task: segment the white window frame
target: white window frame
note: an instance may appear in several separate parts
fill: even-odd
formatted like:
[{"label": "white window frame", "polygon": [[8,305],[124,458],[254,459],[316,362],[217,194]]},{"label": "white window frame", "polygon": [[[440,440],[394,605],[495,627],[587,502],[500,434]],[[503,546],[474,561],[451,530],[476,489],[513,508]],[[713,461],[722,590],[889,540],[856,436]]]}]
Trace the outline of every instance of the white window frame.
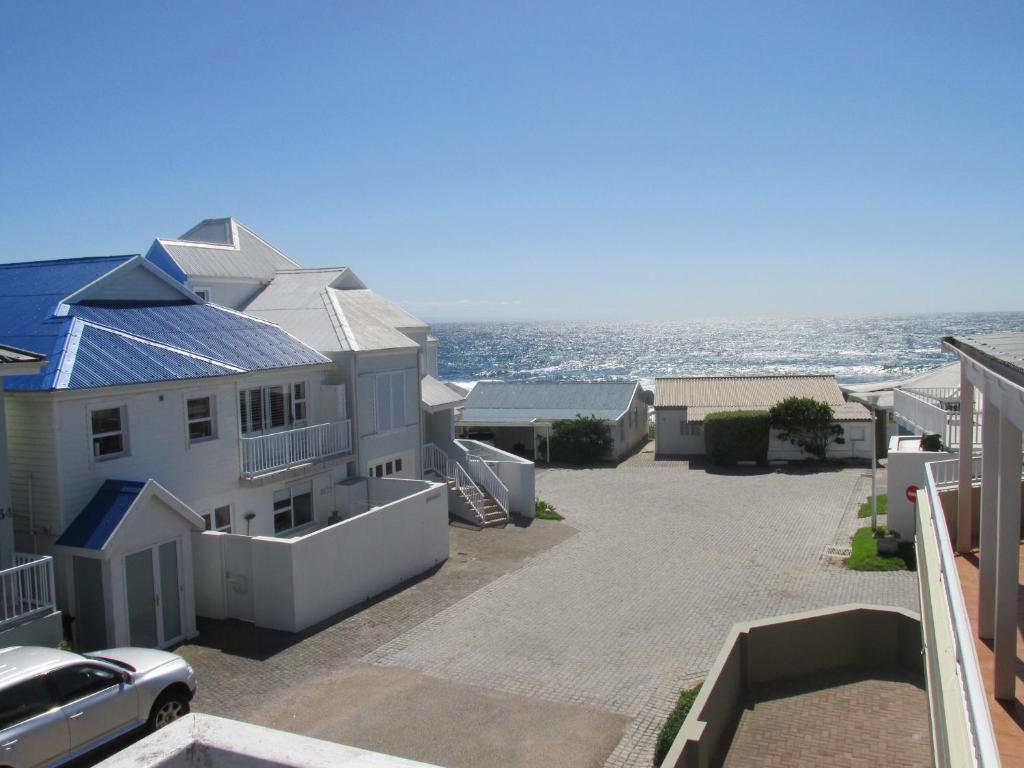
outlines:
[{"label": "white window frame", "polygon": [[206,287],[196,287],[191,290],[205,302],[210,302],[210,288]]},{"label": "white window frame", "polygon": [[[406,371],[404,370],[375,373],[375,413],[377,434],[385,434],[406,428],[406,410],[405,406],[406,392]],[[387,402],[383,403],[381,395],[385,379],[387,391]],[[398,389],[399,397],[395,397],[396,389],[395,382],[400,382]]]},{"label": "white window frame", "polygon": [[[96,462],[109,461],[130,455],[130,448],[128,422],[128,408],[126,402],[106,403],[88,405],[89,450],[92,460]],[[93,433],[93,413],[107,410],[118,410],[120,414],[120,430],[100,433]],[[96,454],[96,442],[97,438],[111,437],[119,434],[122,439],[122,448],[120,452],[101,455]]]},{"label": "white window frame", "polygon": [[[315,497],[312,479],[291,485],[274,492],[271,497],[272,503],[272,510],[271,522],[275,529],[274,536],[284,537],[298,529],[311,524],[316,521]],[[300,489],[307,485],[310,499],[310,520],[295,524],[294,501],[296,495],[303,495],[306,491],[296,494],[296,489]],[[285,510],[289,513],[290,527],[277,530],[274,518]],[[288,508],[275,509],[277,502],[274,498],[280,492],[288,492]]]},{"label": "white window frame", "polygon": [[[201,517],[203,518],[205,524],[205,530],[227,533],[232,533],[232,508],[230,504],[226,504],[217,506],[206,512],[202,513]],[[216,526],[216,516],[217,510],[227,509],[228,515],[228,521],[226,525]]]},{"label": "white window frame", "polygon": [[[304,424],[308,423],[309,408],[308,398],[309,392],[309,384],[305,381],[297,381],[290,384],[291,419],[293,424]],[[302,398],[298,397],[297,390],[298,386],[302,388]],[[302,407],[302,417],[299,416],[299,407],[300,403]]]},{"label": "white window frame", "polygon": [[[237,413],[239,434],[244,437],[249,436],[257,436],[296,428],[296,424],[304,427],[309,421],[309,382],[304,380],[289,382],[271,382],[250,386],[239,386],[236,400],[238,409]],[[284,408],[285,424],[278,426],[268,426],[271,414],[269,390],[281,387],[284,395]],[[254,390],[259,392],[262,424],[260,429],[246,429],[251,411],[252,394]],[[305,417],[297,420],[294,393],[296,385],[302,385],[305,396],[297,401],[305,406]],[[241,403],[244,396],[246,403],[246,418],[244,419]]]},{"label": "white window frame", "polygon": [[[214,393],[201,392],[184,395],[184,408],[186,427],[186,436],[189,446],[218,439],[217,418],[217,398]],[[210,406],[210,413],[209,417],[191,418],[188,411],[189,401],[208,399]],[[211,435],[192,439],[191,434],[191,424],[209,421],[211,426]]]},{"label": "white window frame", "polygon": [[[369,477],[385,479],[390,477],[397,476],[401,479],[401,473],[409,469],[409,471],[414,472],[414,468],[411,463],[414,458],[410,452],[402,452],[404,453],[390,455],[376,459],[367,465],[367,476]],[[391,471],[387,472],[389,463],[391,466]]]}]

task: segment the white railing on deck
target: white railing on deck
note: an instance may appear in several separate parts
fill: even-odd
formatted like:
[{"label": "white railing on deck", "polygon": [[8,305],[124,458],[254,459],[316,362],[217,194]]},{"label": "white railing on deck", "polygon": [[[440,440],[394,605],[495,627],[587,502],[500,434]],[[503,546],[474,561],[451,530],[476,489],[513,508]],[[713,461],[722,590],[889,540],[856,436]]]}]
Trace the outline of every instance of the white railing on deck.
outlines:
[{"label": "white railing on deck", "polygon": [[[959,486],[959,459],[930,462],[932,480],[936,488],[943,489]],[[980,454],[972,457],[972,463],[971,480],[973,484],[981,481],[982,473],[982,460]]]},{"label": "white railing on deck", "polygon": [[243,477],[249,478],[335,455],[351,453],[351,421],[348,419],[251,437],[241,437],[241,473]]},{"label": "white railing on deck", "polygon": [[509,490],[489,465],[483,459],[467,456],[467,463],[470,475],[476,483],[484,488],[496,502],[505,514],[509,516]]},{"label": "white railing on deck", "polygon": [[[974,640],[974,634],[964,603],[963,594],[954,558],[954,551],[947,527],[934,468],[938,465],[954,465],[951,470],[944,467],[938,472],[943,476],[959,474],[959,461],[952,460],[927,464],[925,468],[927,495],[918,505],[919,524],[924,535],[931,534],[938,553],[938,564],[931,562],[930,547],[920,545],[918,555],[923,598],[929,596],[927,592],[936,577],[941,581],[944,616],[925,616],[926,600],[922,598],[922,619],[933,622],[943,620],[951,623],[960,705],[954,707],[966,721],[974,765],[987,767],[1001,764],[987,702],[986,692],[979,667]],[[940,747],[950,748],[948,737],[954,725],[946,722],[938,714],[933,712],[933,738],[944,740]],[[942,671],[935,669],[936,680],[929,679],[930,695],[944,705],[957,704],[945,700],[948,691],[938,678]],[[942,662],[935,647],[927,646],[924,651],[933,655],[930,662],[934,667]],[[925,628],[925,636],[933,643],[936,634],[934,626]]]},{"label": "white railing on deck", "polygon": [[[906,390],[898,388],[893,391],[895,416],[905,425],[921,434],[939,434],[945,447],[958,447],[960,443],[960,424],[959,401],[955,399],[959,394],[959,389],[922,389]],[[981,409],[976,402],[973,430],[973,443],[978,446],[981,442]]]},{"label": "white railing on deck", "polygon": [[52,556],[45,556],[15,553],[13,558],[14,566],[0,572],[0,629],[8,628],[39,614],[46,614],[55,610],[55,595],[53,561]]}]

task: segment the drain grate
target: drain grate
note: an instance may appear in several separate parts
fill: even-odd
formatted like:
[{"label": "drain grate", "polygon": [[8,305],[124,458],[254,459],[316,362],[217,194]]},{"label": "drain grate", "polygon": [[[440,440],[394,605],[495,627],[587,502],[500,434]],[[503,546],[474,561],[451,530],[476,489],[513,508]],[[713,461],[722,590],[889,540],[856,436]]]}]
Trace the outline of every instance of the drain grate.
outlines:
[{"label": "drain grate", "polygon": [[821,558],[823,562],[838,564],[842,564],[842,561],[851,556],[852,552],[851,546],[847,545],[841,545],[831,544],[824,547]]}]

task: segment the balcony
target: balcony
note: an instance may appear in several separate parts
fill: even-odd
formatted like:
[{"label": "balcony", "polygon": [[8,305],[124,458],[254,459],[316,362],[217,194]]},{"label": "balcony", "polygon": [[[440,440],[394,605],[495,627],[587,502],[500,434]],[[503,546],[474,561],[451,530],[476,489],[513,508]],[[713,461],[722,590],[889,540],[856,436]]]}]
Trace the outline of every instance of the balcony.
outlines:
[{"label": "balcony", "polygon": [[[979,554],[977,548],[957,556],[955,534],[957,528],[959,459],[929,463],[926,468],[926,489],[917,495],[917,550],[928,689],[938,765],[998,765],[1000,757],[1004,765],[1024,763],[1024,707],[1020,682],[1013,701],[995,699],[992,687],[994,658],[992,642],[979,638]],[[982,460],[977,456],[972,459],[972,530],[977,531]],[[1017,665],[1020,670],[1024,644],[1017,635]],[[1024,580],[1023,568],[1018,581]]]},{"label": "balcony", "polygon": [[6,635],[0,645],[8,645],[13,638],[8,632],[19,626],[54,613],[55,609],[55,596],[53,558],[48,556],[14,553],[12,567],[0,571],[0,634]]},{"label": "balcony", "polygon": [[351,421],[346,419],[299,428],[280,431],[257,436],[241,438],[241,477],[245,480],[252,480],[271,474],[327,460],[333,457],[352,453]]},{"label": "balcony", "polygon": [[[894,402],[893,409],[897,420],[901,425],[917,434],[938,434],[946,448],[958,448],[960,443],[960,421],[959,404],[960,390],[956,388],[928,389],[902,389],[898,388],[893,391]],[[973,444],[978,445],[981,441],[981,408],[975,408],[975,420],[973,438]]]}]

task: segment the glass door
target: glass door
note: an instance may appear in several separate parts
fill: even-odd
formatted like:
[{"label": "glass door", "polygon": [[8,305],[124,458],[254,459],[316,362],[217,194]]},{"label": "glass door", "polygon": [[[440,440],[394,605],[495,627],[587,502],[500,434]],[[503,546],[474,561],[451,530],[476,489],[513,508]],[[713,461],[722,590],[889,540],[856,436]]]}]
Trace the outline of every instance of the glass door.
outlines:
[{"label": "glass door", "polygon": [[181,639],[184,634],[182,613],[181,586],[177,541],[171,541],[125,556],[125,573],[129,626],[130,645],[144,647],[162,647]]}]

